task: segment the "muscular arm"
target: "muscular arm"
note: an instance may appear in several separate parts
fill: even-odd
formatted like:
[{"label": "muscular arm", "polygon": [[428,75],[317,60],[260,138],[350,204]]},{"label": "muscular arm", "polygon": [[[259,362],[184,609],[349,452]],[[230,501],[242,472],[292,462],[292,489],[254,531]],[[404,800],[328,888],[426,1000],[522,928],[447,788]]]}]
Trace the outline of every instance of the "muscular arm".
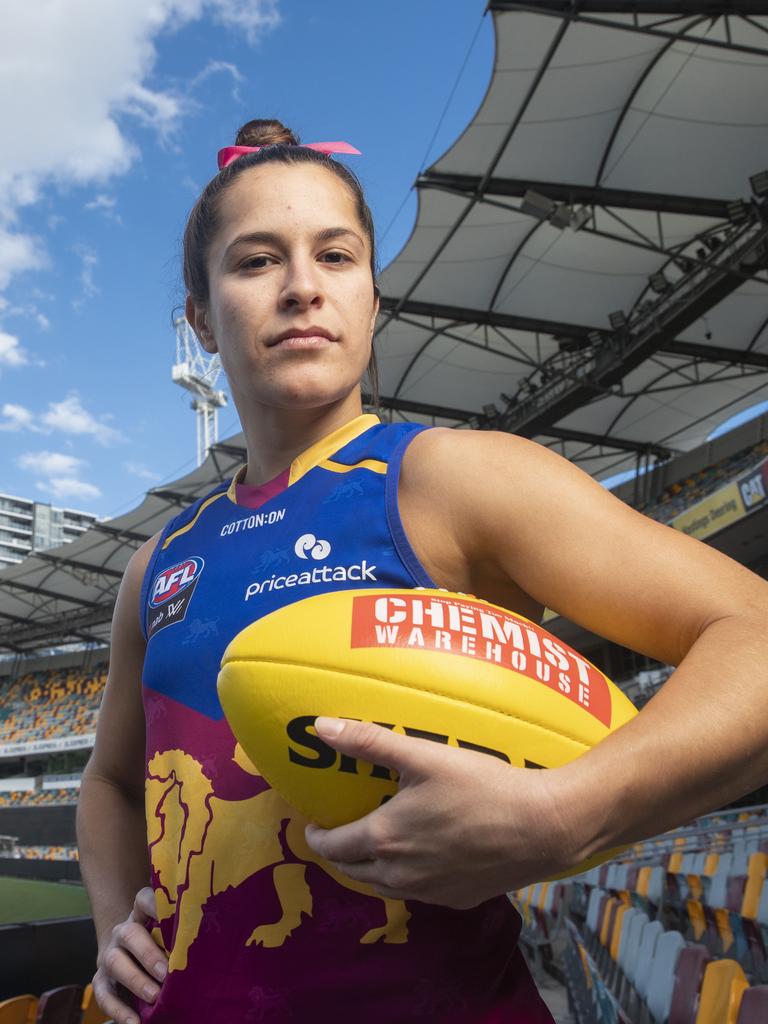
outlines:
[{"label": "muscular arm", "polygon": [[158,539],[153,537],[134,553],[126,569],[116,603],[112,625],[109,673],[99,713],[95,745],[83,775],[77,814],[77,832],[82,874],[91,904],[99,948],[103,948],[109,940],[113,927],[127,918],[133,907],[136,893],[149,884],[150,870],[147,852],[144,801],[144,717],[141,696],[141,681],[145,644],[139,623],[139,592],[144,572]]},{"label": "muscular arm", "polygon": [[582,757],[563,774],[563,803],[579,836],[581,856],[656,834],[735,799],[768,781],[768,584],[730,558],[629,508],[570,463],[531,441],[497,432],[434,431],[412,471],[422,478],[413,482],[431,490],[458,525],[469,559],[491,562],[533,598],[599,635],[677,668],[661,690],[634,720]]}]

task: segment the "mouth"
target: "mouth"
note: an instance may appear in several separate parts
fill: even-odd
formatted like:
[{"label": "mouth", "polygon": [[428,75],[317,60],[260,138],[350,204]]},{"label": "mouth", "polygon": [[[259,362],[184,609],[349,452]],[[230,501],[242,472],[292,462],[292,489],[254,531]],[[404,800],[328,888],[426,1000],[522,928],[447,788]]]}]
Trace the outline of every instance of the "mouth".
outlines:
[{"label": "mouth", "polygon": [[289,329],[268,343],[268,347],[276,347],[305,348],[318,347],[332,343],[336,341],[332,334],[323,328],[313,326],[305,329]]}]

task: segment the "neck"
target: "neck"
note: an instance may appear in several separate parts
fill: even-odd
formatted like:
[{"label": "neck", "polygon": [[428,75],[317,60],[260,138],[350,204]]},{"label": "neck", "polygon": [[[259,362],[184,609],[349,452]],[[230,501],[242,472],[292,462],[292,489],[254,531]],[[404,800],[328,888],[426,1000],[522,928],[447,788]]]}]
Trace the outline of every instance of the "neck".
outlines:
[{"label": "neck", "polygon": [[341,401],[327,406],[307,409],[260,407],[248,410],[249,415],[241,416],[247,449],[247,471],[238,483],[252,486],[259,486],[269,481],[289,467],[296,457],[326,436],[362,414],[362,408],[359,389],[355,389]]}]

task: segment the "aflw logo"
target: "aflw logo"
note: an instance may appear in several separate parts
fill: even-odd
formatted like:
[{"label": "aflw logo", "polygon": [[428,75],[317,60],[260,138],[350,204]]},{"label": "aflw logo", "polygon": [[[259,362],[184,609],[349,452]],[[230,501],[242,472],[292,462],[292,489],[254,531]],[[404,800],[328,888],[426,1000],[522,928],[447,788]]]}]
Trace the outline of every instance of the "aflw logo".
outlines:
[{"label": "aflw logo", "polygon": [[204,567],[204,561],[201,557],[193,556],[180,563],[162,571],[155,579],[150,602],[151,606],[156,607],[170,600],[186,589],[198,579]]}]

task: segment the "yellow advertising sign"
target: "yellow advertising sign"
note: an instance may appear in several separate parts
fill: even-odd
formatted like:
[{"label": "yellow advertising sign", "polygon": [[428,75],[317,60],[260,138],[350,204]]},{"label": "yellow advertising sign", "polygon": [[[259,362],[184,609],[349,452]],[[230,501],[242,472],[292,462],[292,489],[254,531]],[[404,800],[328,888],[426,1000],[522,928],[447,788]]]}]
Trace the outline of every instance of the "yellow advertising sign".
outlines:
[{"label": "yellow advertising sign", "polygon": [[738,485],[734,482],[723,487],[674,518],[667,525],[698,539],[704,539],[744,516],[746,512]]}]

